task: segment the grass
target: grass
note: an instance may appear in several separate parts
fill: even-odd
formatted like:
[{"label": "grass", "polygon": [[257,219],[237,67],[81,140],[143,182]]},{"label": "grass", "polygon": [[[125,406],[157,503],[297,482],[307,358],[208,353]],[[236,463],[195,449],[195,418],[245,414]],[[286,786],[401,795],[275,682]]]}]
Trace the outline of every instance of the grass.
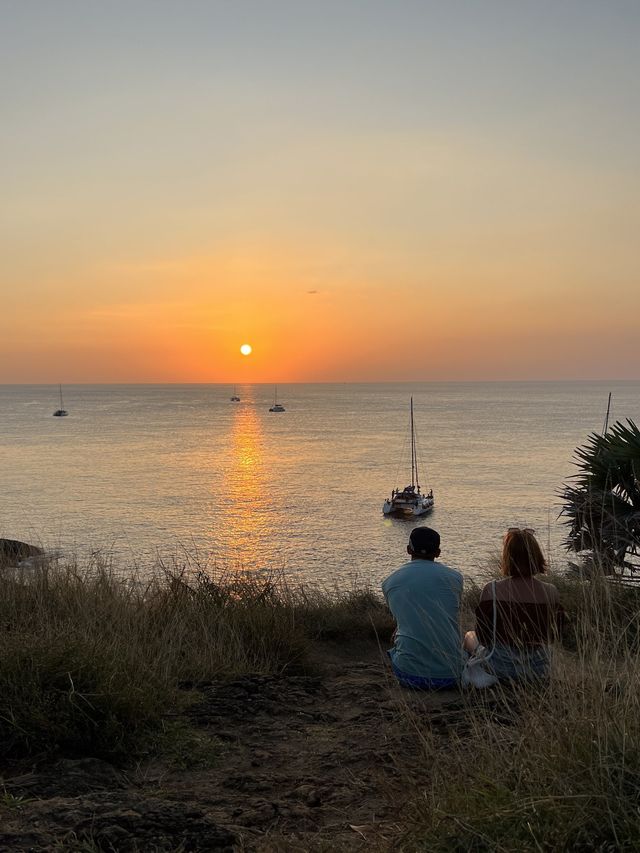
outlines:
[{"label": "grass", "polygon": [[25,574],[3,571],[0,609],[0,759],[48,753],[90,755],[117,760],[132,756],[161,728],[164,714],[184,698],[184,687],[218,678],[253,673],[271,673],[304,667],[309,646],[318,637],[349,637],[363,632],[390,632],[390,620],[380,600],[368,592],[355,591],[339,595],[289,589],[280,577],[244,574],[218,578],[200,571],[167,571],[145,583],[119,577],[105,566],[82,570],[75,565],[42,564]]},{"label": "grass", "polygon": [[[97,756],[121,763],[159,748],[171,763],[186,768],[209,767],[218,760],[215,743],[202,741],[173,716],[203,682],[246,674],[296,672],[309,668],[310,652],[318,640],[345,640],[366,635],[388,640],[393,627],[381,599],[371,591],[332,593],[289,588],[279,576],[251,575],[216,576],[199,570],[166,571],[145,583],[120,577],[106,567],[42,565],[25,574],[4,571],[0,604],[0,760],[53,755]],[[552,681],[535,689],[498,689],[464,693],[463,725],[452,724],[445,735],[431,729],[426,715],[413,717],[408,703],[404,712],[415,733],[416,750],[430,769],[428,785],[406,773],[394,849],[436,851],[640,850],[640,590],[603,580],[587,582],[557,575],[553,577],[569,614],[569,628],[554,658]],[[463,604],[463,624],[468,628],[480,589],[469,583]]]},{"label": "grass", "polygon": [[413,721],[424,759],[433,770],[428,788],[415,786],[405,811],[405,833],[397,849],[439,851],[539,851],[548,850],[615,851],[640,849],[640,663],[638,659],[640,628],[640,597],[637,590],[610,583],[582,583],[555,576],[571,621],[563,645],[555,653],[553,678],[548,684],[528,689],[500,687],[490,691],[466,693],[465,725],[453,728],[445,742],[433,736],[422,720]]}]

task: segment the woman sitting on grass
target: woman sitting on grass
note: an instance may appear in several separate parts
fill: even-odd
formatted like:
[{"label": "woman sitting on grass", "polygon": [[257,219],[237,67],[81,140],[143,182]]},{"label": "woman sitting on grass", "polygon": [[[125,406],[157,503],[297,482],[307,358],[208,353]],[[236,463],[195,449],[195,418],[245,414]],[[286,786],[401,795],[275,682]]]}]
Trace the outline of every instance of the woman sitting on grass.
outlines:
[{"label": "woman sitting on grass", "polygon": [[[482,644],[489,656],[485,666],[500,679],[517,680],[543,678],[548,677],[550,660],[549,644],[561,631],[564,615],[557,590],[553,585],[541,581],[535,576],[546,572],[546,561],[532,529],[510,528],[504,538],[501,568],[504,579],[484,585],[476,612],[476,630],[465,634],[464,649],[472,655]],[[496,597],[495,649],[493,647],[493,590]]]}]

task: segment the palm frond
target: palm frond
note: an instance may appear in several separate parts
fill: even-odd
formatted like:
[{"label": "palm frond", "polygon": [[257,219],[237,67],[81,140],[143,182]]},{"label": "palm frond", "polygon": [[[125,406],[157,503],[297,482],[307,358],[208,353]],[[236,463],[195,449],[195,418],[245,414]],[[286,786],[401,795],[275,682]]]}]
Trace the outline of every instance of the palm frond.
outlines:
[{"label": "palm frond", "polygon": [[584,445],[576,449],[574,462],[579,470],[564,486],[559,495],[563,502],[560,515],[569,529],[565,545],[570,551],[589,552],[590,563],[598,562],[605,571],[613,572],[624,567],[636,572],[639,567],[628,558],[640,556],[640,430],[631,419],[625,423],[615,422],[605,435],[592,433]]}]

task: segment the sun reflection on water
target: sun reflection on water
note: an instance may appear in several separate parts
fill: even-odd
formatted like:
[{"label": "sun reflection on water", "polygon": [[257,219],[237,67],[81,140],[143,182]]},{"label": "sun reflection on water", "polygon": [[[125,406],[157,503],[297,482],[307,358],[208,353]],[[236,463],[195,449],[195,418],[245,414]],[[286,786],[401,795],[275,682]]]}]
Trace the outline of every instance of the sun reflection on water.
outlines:
[{"label": "sun reflection on water", "polygon": [[[253,405],[244,405],[235,410],[231,430],[228,464],[225,472],[220,524],[217,538],[223,543],[227,552],[231,554],[231,561],[234,566],[250,570],[277,565],[278,544],[275,540],[274,520],[276,515],[265,446],[265,439],[260,418]],[[256,554],[260,554],[260,560],[256,563]]]}]

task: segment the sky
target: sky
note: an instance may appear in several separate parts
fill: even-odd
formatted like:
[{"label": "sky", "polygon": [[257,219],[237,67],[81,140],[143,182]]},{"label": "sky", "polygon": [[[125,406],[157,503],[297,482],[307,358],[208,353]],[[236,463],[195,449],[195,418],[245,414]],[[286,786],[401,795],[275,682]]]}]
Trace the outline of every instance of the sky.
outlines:
[{"label": "sky", "polygon": [[[446,0],[108,0],[0,0],[0,382],[247,382],[639,378],[640,74],[640,4],[634,0]],[[238,351],[243,342],[254,348],[247,358]]]}]

